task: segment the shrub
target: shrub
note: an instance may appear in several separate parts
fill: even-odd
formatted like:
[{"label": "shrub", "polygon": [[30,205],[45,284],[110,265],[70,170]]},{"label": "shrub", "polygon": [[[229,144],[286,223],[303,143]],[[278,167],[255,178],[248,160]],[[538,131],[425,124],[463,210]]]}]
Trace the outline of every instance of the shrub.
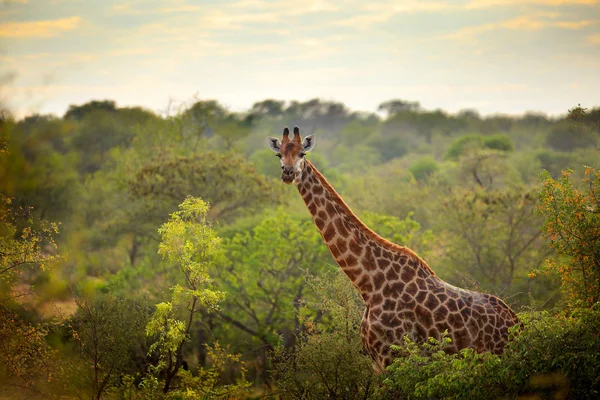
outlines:
[{"label": "shrub", "polygon": [[417,181],[424,181],[440,169],[439,164],[436,160],[431,157],[427,156],[421,158],[413,163],[409,169]]},{"label": "shrub", "polygon": [[362,345],[359,335],[360,324],[363,308],[357,292],[345,275],[337,268],[335,273],[321,278],[309,278],[308,282],[312,289],[321,296],[319,307],[322,312],[320,322],[304,321],[304,330],[297,336],[295,349],[286,350],[281,344],[274,351],[275,385],[276,394],[282,399],[315,399],[328,398],[361,399],[372,397],[376,384],[376,380],[370,359],[362,351]]},{"label": "shrub", "polygon": [[[571,179],[571,171],[565,171],[560,179],[555,180],[546,172],[541,175],[543,182],[538,212],[546,217],[544,233],[550,244],[558,253],[559,257],[547,260],[546,265],[541,272],[556,272],[561,279],[563,291],[569,304],[574,305],[583,304],[589,306],[594,304],[600,300],[600,170],[590,167],[585,170],[584,177],[579,185],[574,185]],[[538,272],[534,271],[533,276]]]},{"label": "shrub", "polygon": [[484,146],[487,148],[503,151],[505,152],[509,152],[514,150],[514,144],[512,140],[506,135],[502,134],[497,134],[489,136],[483,138]]},{"label": "shrub", "polygon": [[457,354],[446,354],[443,349],[450,339],[444,338],[440,341],[430,339],[429,343],[420,346],[408,341],[399,349],[405,356],[397,359],[388,369],[388,373],[378,394],[379,398],[442,399],[468,399],[513,398],[520,396],[548,396],[552,394],[556,398],[594,399],[600,395],[600,378],[597,373],[600,363],[600,338],[597,333],[600,328],[600,303],[591,309],[580,309],[565,315],[551,315],[546,312],[521,316],[525,323],[525,329],[516,335],[517,329],[513,330],[513,338],[501,356],[485,353],[479,354],[468,348]]}]

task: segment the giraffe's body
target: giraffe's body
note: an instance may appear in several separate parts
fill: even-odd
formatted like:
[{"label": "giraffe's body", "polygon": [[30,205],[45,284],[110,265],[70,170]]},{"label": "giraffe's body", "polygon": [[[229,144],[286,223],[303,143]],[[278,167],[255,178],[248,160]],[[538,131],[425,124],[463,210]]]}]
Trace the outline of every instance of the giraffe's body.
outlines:
[{"label": "giraffe's body", "polygon": [[449,284],[438,278],[425,262],[409,249],[387,241],[365,226],[352,212],[333,188],[311,163],[303,158],[303,148],[306,153],[314,146],[313,137],[307,137],[309,147],[300,143],[299,132],[296,127],[294,139],[288,141],[284,130],[284,139],[278,148],[271,147],[281,156],[284,182],[291,183],[286,174],[284,154],[296,150],[301,156],[292,160],[295,183],[323,238],[336,261],[360,293],[365,302],[366,307],[361,326],[361,338],[365,348],[373,360],[376,369],[383,370],[392,360],[390,344],[403,344],[405,334],[417,342],[423,342],[428,337],[440,338],[446,329],[452,342],[446,351],[456,352],[464,348],[472,348],[479,352],[488,351],[499,355],[507,342],[509,328],[519,323],[518,317],[504,302],[495,296],[461,289]]}]

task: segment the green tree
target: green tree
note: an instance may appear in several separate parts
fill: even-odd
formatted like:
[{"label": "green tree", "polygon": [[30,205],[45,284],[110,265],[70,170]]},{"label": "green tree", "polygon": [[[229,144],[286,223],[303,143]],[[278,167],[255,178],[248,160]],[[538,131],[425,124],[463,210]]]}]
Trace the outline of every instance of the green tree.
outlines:
[{"label": "green tree", "polygon": [[[159,246],[159,253],[167,263],[177,266],[184,286],[178,284],[173,287],[171,300],[156,305],[156,310],[147,325],[146,334],[157,339],[151,346],[150,351],[158,351],[160,360],[155,372],[163,372],[165,377],[163,392],[166,393],[170,390],[173,380],[178,373],[183,363],[183,346],[188,340],[194,319],[199,312],[216,310],[219,303],[224,297],[224,292],[213,289],[212,280],[208,273],[212,266],[220,244],[220,239],[207,221],[208,204],[198,198],[188,197],[171,216],[170,220],[159,229],[162,240]],[[185,319],[178,319],[182,313],[186,315]]]},{"label": "green tree", "polygon": [[565,299],[569,305],[578,305],[591,306],[600,300],[600,170],[589,167],[585,170],[584,177],[579,184],[574,183],[570,171],[565,171],[560,179],[555,180],[545,171],[541,176],[543,187],[540,193],[540,203],[537,211],[545,217],[544,235],[549,241],[551,247],[557,251],[558,256],[548,260],[542,271],[557,273],[562,282],[562,288],[565,294]]},{"label": "green tree", "polygon": [[265,217],[253,228],[244,228],[232,234],[232,238],[224,243],[225,256],[214,273],[216,279],[228,293],[236,293],[224,300],[222,313],[217,314],[225,323],[250,336],[254,342],[247,351],[255,351],[261,363],[262,373],[266,374],[266,369],[268,350],[277,343],[277,334],[283,334],[289,346],[293,341],[293,334],[301,329],[299,310],[303,300],[310,297],[304,277],[307,272],[313,273],[322,269],[333,261],[316,228],[311,220],[294,218],[280,209],[273,215]]},{"label": "green tree", "polygon": [[377,380],[369,357],[364,354],[359,332],[364,305],[358,293],[344,274],[337,267],[335,270],[316,277],[311,276],[307,277],[307,283],[310,290],[316,294],[316,298],[311,302],[307,302],[305,306],[318,309],[326,315],[319,323],[309,320],[304,320],[303,329],[297,333],[296,345],[292,348],[287,348],[281,344],[274,349],[274,380],[275,392],[283,399],[315,398],[348,399],[363,399],[372,398],[375,391]]},{"label": "green tree", "polygon": [[444,216],[437,228],[443,241],[444,254],[443,263],[445,270],[439,272],[454,274],[453,280],[460,282],[460,274],[476,281],[487,291],[508,294],[522,293],[527,287],[527,274],[531,269],[539,267],[549,253],[542,240],[540,230],[541,218],[533,213],[538,204],[535,195],[530,188],[514,187],[506,191],[458,190],[446,193],[439,213]]},{"label": "green tree", "polygon": [[53,373],[47,364],[52,360],[52,352],[46,341],[49,326],[33,316],[30,321],[24,317],[22,305],[18,303],[19,298],[28,294],[27,290],[15,289],[17,282],[27,287],[38,273],[53,267],[59,259],[53,237],[58,234],[58,228],[56,224],[39,221],[33,217],[29,208],[14,207],[11,200],[0,193],[0,352],[3,356],[3,366],[0,370],[0,382],[4,385],[15,387],[23,387],[39,393],[39,386],[53,379]]},{"label": "green tree", "polygon": [[[136,303],[104,295],[97,295],[90,299],[81,298],[77,301],[78,309],[74,316],[70,319],[69,324],[74,340],[77,345],[77,351],[81,364],[75,366],[74,372],[81,383],[84,393],[89,390],[91,399],[101,399],[105,393],[120,382],[120,377],[127,373],[131,373],[134,367],[131,362],[132,356],[144,341],[144,329],[149,317],[148,308],[142,303]],[[71,387],[76,387],[75,382],[71,381]]]}]

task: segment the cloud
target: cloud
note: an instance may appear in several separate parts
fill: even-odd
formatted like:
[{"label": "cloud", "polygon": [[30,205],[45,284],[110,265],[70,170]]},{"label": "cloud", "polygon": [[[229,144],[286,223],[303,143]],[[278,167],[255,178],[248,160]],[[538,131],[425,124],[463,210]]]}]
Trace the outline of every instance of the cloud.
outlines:
[{"label": "cloud", "polygon": [[5,22],[0,24],[0,37],[23,38],[45,38],[57,36],[62,33],[76,29],[80,25],[81,18],[77,16],[67,18],[52,20],[26,21],[15,21]]},{"label": "cloud", "polygon": [[472,0],[464,6],[467,9],[477,9],[508,6],[539,5],[540,6],[551,6],[574,5],[591,5],[600,4],[600,0]]},{"label": "cloud", "polygon": [[499,22],[466,27],[440,37],[442,39],[461,40],[470,38],[478,34],[498,30],[534,31],[547,28],[556,28],[577,30],[588,26],[600,23],[600,21],[589,20],[571,21],[551,21],[524,16]]},{"label": "cloud", "polygon": [[587,43],[590,45],[600,45],[600,33],[596,33],[591,35],[587,37]]},{"label": "cloud", "polygon": [[345,19],[334,21],[332,25],[354,27],[361,30],[367,30],[373,25],[385,22],[391,19],[394,15],[399,14],[428,13],[432,13],[452,10],[457,8],[458,6],[445,3],[418,1],[405,1],[400,4],[380,3],[373,3],[365,4],[362,8],[361,14]]}]

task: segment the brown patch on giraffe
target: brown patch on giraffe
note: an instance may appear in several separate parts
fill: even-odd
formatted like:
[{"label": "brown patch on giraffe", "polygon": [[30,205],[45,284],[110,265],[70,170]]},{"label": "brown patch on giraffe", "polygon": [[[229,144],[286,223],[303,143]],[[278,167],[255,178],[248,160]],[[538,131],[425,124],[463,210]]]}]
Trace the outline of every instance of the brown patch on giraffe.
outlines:
[{"label": "brown patch on giraffe", "polygon": [[425,308],[417,304],[415,308],[415,314],[417,318],[417,320],[423,324],[428,329],[432,326],[433,322],[433,320],[431,312]]},{"label": "brown patch on giraffe", "polygon": [[394,311],[396,307],[396,302],[390,299],[386,299],[383,304],[382,307],[384,311]]},{"label": "brown patch on giraffe", "polygon": [[413,280],[413,279],[415,275],[415,271],[409,268],[405,267],[402,270],[402,272],[400,278],[403,282],[407,283]]},{"label": "brown patch on giraffe", "polygon": [[445,290],[442,292],[437,293],[437,297],[440,302],[440,303],[444,303],[448,298],[447,293],[446,295]]},{"label": "brown patch on giraffe", "polygon": [[443,307],[438,307],[434,312],[434,319],[437,320],[445,320],[448,314],[448,310],[445,307],[441,306]]},{"label": "brown patch on giraffe", "polygon": [[420,324],[415,324],[415,340],[419,343],[423,343],[427,338],[427,332],[425,328]]},{"label": "brown patch on giraffe", "polygon": [[329,223],[324,233],[323,234],[323,238],[324,238],[326,242],[330,242],[334,237],[336,232],[334,227],[332,223]]},{"label": "brown patch on giraffe", "polygon": [[335,221],[335,225],[338,230],[339,234],[343,237],[347,237],[349,233],[348,232],[344,226],[342,219],[343,218],[337,218]]},{"label": "brown patch on giraffe", "polygon": [[379,246],[375,246],[374,249],[374,253],[375,257],[379,258],[380,256],[381,258],[381,250]]},{"label": "brown patch on giraffe", "polygon": [[340,253],[338,249],[335,245],[333,245],[333,244],[329,246],[330,251],[335,259],[337,260],[338,256],[339,258]]},{"label": "brown patch on giraffe", "polygon": [[325,223],[322,219],[318,218],[316,218],[315,221],[315,223],[320,230],[322,230],[325,225]]},{"label": "brown patch on giraffe", "polygon": [[449,333],[451,329],[449,325],[445,322],[439,322],[435,324],[436,327],[439,332],[442,333],[447,330]]},{"label": "brown patch on giraffe", "polygon": [[344,254],[346,252],[347,248],[347,246],[346,241],[340,238],[337,239],[336,244],[341,254]]},{"label": "brown patch on giraffe", "polygon": [[322,186],[316,185],[315,186],[312,190],[315,195],[319,195],[323,194],[323,190]]},{"label": "brown patch on giraffe", "polygon": [[328,220],[327,214],[322,210],[320,210],[317,215],[318,215],[318,217],[325,221]]},{"label": "brown patch on giraffe", "polygon": [[412,282],[406,286],[405,291],[412,296],[414,296],[417,294],[418,290],[418,289],[417,285],[413,282]]},{"label": "brown patch on giraffe", "polygon": [[433,310],[440,304],[438,299],[434,295],[430,293],[427,298],[427,299],[424,304],[428,309]]},{"label": "brown patch on giraffe", "polygon": [[380,269],[384,270],[389,264],[390,266],[390,261],[386,259],[380,258],[377,261],[377,263]]},{"label": "brown patch on giraffe", "polygon": [[467,321],[471,314],[470,310],[469,308],[465,308],[460,311],[460,315],[462,316],[463,320]]},{"label": "brown patch on giraffe", "polygon": [[329,202],[328,204],[327,202],[326,208],[327,214],[332,218],[337,215],[337,212],[335,207],[333,203]]},{"label": "brown patch on giraffe", "polygon": [[417,294],[416,298],[415,298],[418,303],[423,303],[423,302],[427,296],[427,291],[422,290]]},{"label": "brown patch on giraffe", "polygon": [[346,268],[342,271],[348,276],[350,280],[354,281],[362,274],[362,270],[360,268],[354,269]]},{"label": "brown patch on giraffe", "polygon": [[354,256],[350,255],[347,255],[345,259],[346,264],[351,267],[357,265],[357,260]]},{"label": "brown patch on giraffe", "polygon": [[382,272],[378,272],[378,273],[374,275],[373,280],[375,290],[379,291],[385,281],[385,276]]},{"label": "brown patch on giraffe", "polygon": [[358,287],[363,288],[361,287],[365,287],[368,283],[369,287],[371,284],[371,280],[369,276],[370,275],[364,274],[361,278],[357,283]]},{"label": "brown patch on giraffe", "polygon": [[[394,281],[398,279],[399,277],[399,276],[396,271],[392,268],[389,268],[385,275],[387,280],[390,281]],[[381,266],[381,264],[379,264],[380,269],[384,269]]]},{"label": "brown patch on giraffe", "polygon": [[458,307],[455,300],[453,299],[449,299],[446,304],[446,306],[450,312],[454,312],[458,311]]},{"label": "brown patch on giraffe", "polygon": [[307,206],[311,214],[314,215],[316,214],[317,207],[314,202],[312,203],[311,204]]},{"label": "brown patch on giraffe", "polygon": [[307,204],[311,202],[313,197],[311,192],[306,192],[306,194],[304,196],[304,200]]},{"label": "brown patch on giraffe", "polygon": [[360,256],[362,253],[362,248],[353,237],[349,242],[349,247],[352,252],[358,256]]},{"label": "brown patch on giraffe", "polygon": [[376,306],[382,303],[383,301],[383,297],[380,293],[376,293],[371,297],[370,302],[372,306]]},{"label": "brown patch on giraffe", "polygon": [[373,271],[377,269],[376,265],[375,264],[372,260],[368,259],[365,257],[363,260],[362,264],[367,271]]}]

